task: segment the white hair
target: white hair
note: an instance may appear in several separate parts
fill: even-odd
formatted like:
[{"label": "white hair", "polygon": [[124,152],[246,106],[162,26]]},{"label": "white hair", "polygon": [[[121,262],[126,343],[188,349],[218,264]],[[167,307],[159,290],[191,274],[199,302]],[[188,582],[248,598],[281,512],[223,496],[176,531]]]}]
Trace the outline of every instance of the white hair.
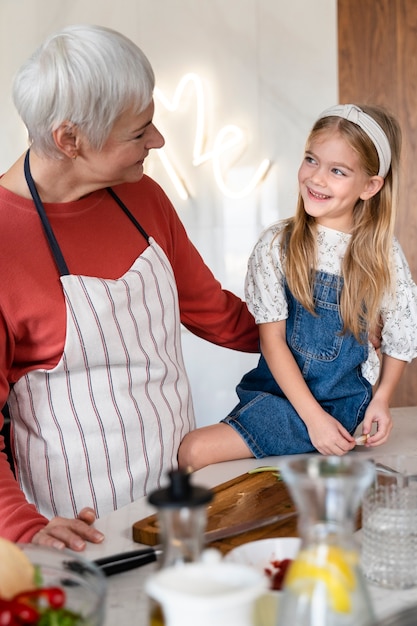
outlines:
[{"label": "white hair", "polygon": [[117,118],[131,106],[139,114],[148,106],[152,99],[154,86],[154,76],[152,68],[146,56],[132,41],[116,31],[101,26],[75,25],[65,28],[47,39],[18,71],[13,84],[13,98],[16,108],[28,131],[30,141],[38,153],[55,158],[60,156],[52,135],[53,131],[66,121],[77,126],[94,149],[100,149],[106,141]]}]

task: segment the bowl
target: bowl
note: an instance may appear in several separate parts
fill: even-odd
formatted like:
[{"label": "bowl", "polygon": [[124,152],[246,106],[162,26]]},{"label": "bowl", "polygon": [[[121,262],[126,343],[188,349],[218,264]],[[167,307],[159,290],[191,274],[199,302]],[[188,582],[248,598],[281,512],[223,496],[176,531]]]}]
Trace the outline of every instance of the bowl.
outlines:
[{"label": "bowl", "polygon": [[224,559],[228,561],[252,566],[263,572],[267,569],[272,569],[271,564],[274,560],[294,559],[298,553],[301,543],[300,537],[281,537],[279,538],[264,539],[244,544],[233,549],[225,555]]},{"label": "bowl", "polygon": [[69,550],[61,550],[30,544],[19,544],[19,548],[23,551],[33,565],[37,567],[41,577],[42,587],[59,586],[66,594],[65,608],[81,615],[81,619],[77,622],[77,626],[101,626],[104,622],[104,612],[106,592],[106,580],[104,574],[90,561]]},{"label": "bowl", "polygon": [[[271,563],[276,560],[293,559],[297,556],[301,543],[301,539],[294,537],[282,537],[278,538],[269,538],[243,544],[233,549],[224,556],[224,560],[238,564],[248,565],[264,573],[267,569],[272,570]],[[277,616],[279,599],[281,592],[271,589],[260,597],[256,602],[254,620],[255,626],[275,626]]]}]

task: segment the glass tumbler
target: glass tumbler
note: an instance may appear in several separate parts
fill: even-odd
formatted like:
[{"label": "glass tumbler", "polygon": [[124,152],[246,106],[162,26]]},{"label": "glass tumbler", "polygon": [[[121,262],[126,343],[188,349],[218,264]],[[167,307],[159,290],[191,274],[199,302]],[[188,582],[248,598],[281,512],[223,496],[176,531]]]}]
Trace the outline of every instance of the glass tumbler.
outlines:
[{"label": "glass tumbler", "polygon": [[374,482],[364,495],[362,506],[362,539],[361,564],[364,575],[370,581],[383,587],[395,589],[406,589],[417,585],[417,456],[396,455],[375,458],[376,470],[376,477]]}]

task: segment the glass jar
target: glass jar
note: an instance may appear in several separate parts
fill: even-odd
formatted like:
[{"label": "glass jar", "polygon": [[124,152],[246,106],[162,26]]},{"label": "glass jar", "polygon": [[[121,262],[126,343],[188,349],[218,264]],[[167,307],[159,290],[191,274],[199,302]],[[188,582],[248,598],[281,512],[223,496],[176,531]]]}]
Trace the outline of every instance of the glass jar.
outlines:
[{"label": "glass jar", "polygon": [[284,459],[280,463],[280,470],[299,511],[299,530],[302,541],[299,553],[287,572],[278,611],[278,626],[367,626],[375,622],[369,594],[360,567],[360,551],[354,539],[356,516],[363,493],[372,482],[375,472],[373,462],[350,456],[301,455]]},{"label": "glass jar", "polygon": [[366,578],[375,584],[394,589],[404,589],[417,586],[417,455],[384,455],[381,459],[384,463],[376,462],[376,480],[366,492],[362,505],[362,550],[361,559],[362,569]]}]

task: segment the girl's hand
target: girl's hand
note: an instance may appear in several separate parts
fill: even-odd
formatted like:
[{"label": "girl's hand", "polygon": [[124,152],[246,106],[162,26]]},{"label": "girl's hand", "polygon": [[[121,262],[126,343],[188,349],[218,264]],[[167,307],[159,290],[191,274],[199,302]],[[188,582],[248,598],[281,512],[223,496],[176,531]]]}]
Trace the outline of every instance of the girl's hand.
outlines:
[{"label": "girl's hand", "polygon": [[327,413],[323,411],[323,413],[310,421],[307,427],[310,438],[313,445],[322,455],[335,455],[340,456],[345,454],[355,447],[355,440],[340,422]]},{"label": "girl's hand", "polygon": [[383,323],[381,317],[380,317],[377,324],[376,323],[375,327],[370,330],[368,338],[371,343],[375,349],[375,350],[379,350],[381,346],[382,336],[382,331]]},{"label": "girl's hand", "polygon": [[[406,362],[394,358],[386,354],[383,354],[380,380],[373,397],[366,411],[363,426],[362,433],[369,435],[365,444],[368,448],[380,445],[386,442],[388,438],[393,426],[391,414],[389,408],[390,402],[395,389],[406,366]],[[376,424],[376,432],[370,436],[373,424]]]},{"label": "girl's hand", "polygon": [[[378,446],[386,442],[388,439],[393,426],[391,413],[387,402],[375,396],[368,407],[364,419],[362,433],[369,435],[365,444],[365,446],[370,447]],[[376,423],[376,432],[371,435],[372,427]]]},{"label": "girl's hand", "polygon": [[75,551],[80,551],[84,550],[86,546],[86,542],[97,543],[101,543],[104,539],[104,535],[99,531],[93,527],[96,517],[94,510],[88,507],[81,510],[77,518],[73,519],[58,517],[53,518],[42,530],[36,533],[32,539],[32,543],[39,545],[50,546],[58,549],[69,548]]}]

